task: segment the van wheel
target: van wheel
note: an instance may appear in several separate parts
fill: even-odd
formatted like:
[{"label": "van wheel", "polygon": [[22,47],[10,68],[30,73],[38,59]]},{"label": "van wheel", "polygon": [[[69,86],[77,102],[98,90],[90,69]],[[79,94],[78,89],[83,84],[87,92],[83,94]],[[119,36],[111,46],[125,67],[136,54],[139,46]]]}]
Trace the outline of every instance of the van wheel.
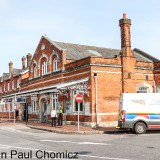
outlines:
[{"label": "van wheel", "polygon": [[142,122],[137,122],[134,127],[134,132],[137,134],[142,134],[146,132],[146,125]]}]

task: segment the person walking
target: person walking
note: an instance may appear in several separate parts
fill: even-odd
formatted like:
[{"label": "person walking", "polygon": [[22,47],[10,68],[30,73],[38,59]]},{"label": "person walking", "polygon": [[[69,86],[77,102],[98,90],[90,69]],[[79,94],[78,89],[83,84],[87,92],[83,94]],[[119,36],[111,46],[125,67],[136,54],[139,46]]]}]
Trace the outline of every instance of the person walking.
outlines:
[{"label": "person walking", "polygon": [[52,128],[53,126],[53,122],[55,127],[56,127],[56,121],[57,113],[54,107],[51,111],[52,124]]},{"label": "person walking", "polygon": [[58,125],[61,126],[63,125],[63,109],[61,105],[59,109],[58,120]]}]

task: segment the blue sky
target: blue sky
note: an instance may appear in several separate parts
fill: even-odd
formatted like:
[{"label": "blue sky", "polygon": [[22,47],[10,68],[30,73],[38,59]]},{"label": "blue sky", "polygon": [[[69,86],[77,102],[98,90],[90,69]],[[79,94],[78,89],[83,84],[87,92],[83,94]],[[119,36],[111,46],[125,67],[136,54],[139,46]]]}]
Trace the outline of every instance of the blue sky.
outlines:
[{"label": "blue sky", "polygon": [[29,0],[25,1],[19,0],[0,0],[0,17],[1,21],[0,28],[0,77],[5,72],[9,71],[8,62],[12,60],[14,68],[21,68],[22,66],[21,58],[29,53],[33,54],[34,53],[42,35],[46,34],[51,39],[55,41],[74,43],[104,47],[109,48],[120,49],[120,36],[119,19],[122,18],[123,13],[126,13],[128,18],[132,19],[131,34],[131,40],[132,48],[138,48],[160,59],[160,1],[156,0],[152,1],[148,0],[136,0],[132,1],[126,0],[85,0]]}]

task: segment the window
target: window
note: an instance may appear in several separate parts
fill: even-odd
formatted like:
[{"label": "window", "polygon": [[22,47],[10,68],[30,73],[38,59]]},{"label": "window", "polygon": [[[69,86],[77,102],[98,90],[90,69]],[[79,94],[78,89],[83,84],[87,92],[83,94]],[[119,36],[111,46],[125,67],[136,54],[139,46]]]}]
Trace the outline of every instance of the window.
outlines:
[{"label": "window", "polygon": [[47,73],[47,61],[44,61],[42,64],[42,75],[48,74]]},{"label": "window", "polygon": [[53,94],[52,103],[53,109],[54,107],[57,111],[58,109],[58,105],[57,104],[58,98],[57,94]]},{"label": "window", "polygon": [[148,82],[148,75],[146,75],[146,79]]},{"label": "window", "polygon": [[6,82],[4,85],[4,93],[6,90]]},{"label": "window", "polygon": [[15,106],[14,108],[15,104],[15,98],[13,98],[12,101],[12,111],[13,113]]},{"label": "window", "polygon": [[8,82],[8,92],[10,89],[10,84]]},{"label": "window", "polygon": [[149,93],[149,87],[140,87],[137,91],[137,93]]},{"label": "window", "polygon": [[19,78],[17,81],[17,88],[19,88]]},{"label": "window", "polygon": [[42,44],[41,49],[42,50],[46,49],[45,48],[45,44]]},{"label": "window", "polygon": [[37,105],[36,101],[33,101],[33,112],[36,112],[36,105]]},{"label": "window", "polygon": [[[76,101],[76,96],[78,93],[78,91],[74,91],[72,92],[73,96],[72,94],[73,102],[73,111],[76,112],[78,111],[78,103]],[[79,111],[82,112],[83,112],[83,100],[80,104],[80,106]]]},{"label": "window", "polygon": [[34,74],[34,78],[38,77],[37,76],[37,67],[35,66],[33,70]]},{"label": "window", "polygon": [[12,91],[14,88],[14,79],[12,82]]},{"label": "window", "polygon": [[56,72],[58,68],[58,62],[56,56],[53,61],[53,72]]}]

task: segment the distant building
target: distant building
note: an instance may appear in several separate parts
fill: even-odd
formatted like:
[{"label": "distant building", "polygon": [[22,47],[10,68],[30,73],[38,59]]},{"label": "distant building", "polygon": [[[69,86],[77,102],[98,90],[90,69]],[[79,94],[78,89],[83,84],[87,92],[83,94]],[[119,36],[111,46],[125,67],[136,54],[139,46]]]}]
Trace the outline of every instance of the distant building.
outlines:
[{"label": "distant building", "polygon": [[[24,116],[24,110],[27,104],[21,101],[15,103],[15,99],[26,98],[28,106],[29,120],[37,120],[41,121],[50,120],[50,109],[55,106],[58,111],[59,105],[62,105],[64,110],[64,121],[69,124],[77,123],[77,117],[78,105],[76,101],[76,94],[81,93],[84,101],[80,105],[80,120],[81,124],[91,126],[114,126],[117,124],[119,100],[121,93],[140,92],[146,93],[159,92],[160,77],[160,61],[152,56],[138,49],[131,49],[131,37],[130,32],[131,20],[127,18],[125,14],[119,22],[121,33],[121,50],[90,46],[58,42],[53,41],[46,36],[42,36],[35,52],[33,55],[29,54],[25,57],[22,58],[22,69],[14,69],[12,61],[9,64],[9,73],[4,73],[1,78],[0,88],[1,98],[0,116],[13,116],[14,104],[19,110],[21,120]],[[27,61],[27,67],[26,64],[26,59]]]}]

